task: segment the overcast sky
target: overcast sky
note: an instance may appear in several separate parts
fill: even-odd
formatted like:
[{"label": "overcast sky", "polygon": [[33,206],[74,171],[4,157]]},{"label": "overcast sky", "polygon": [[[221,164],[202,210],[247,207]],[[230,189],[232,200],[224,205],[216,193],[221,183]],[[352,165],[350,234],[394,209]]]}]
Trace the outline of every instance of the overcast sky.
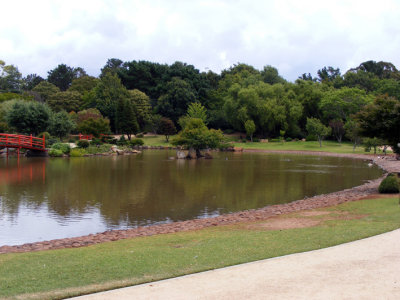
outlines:
[{"label": "overcast sky", "polygon": [[218,72],[239,62],[250,64],[259,69],[266,65],[273,65],[286,80],[294,81],[300,74],[309,72],[315,76],[317,70],[325,66],[339,67],[342,73],[366,60],[389,61],[400,67],[400,1],[393,0],[367,1],[312,1],[280,0],[276,1],[194,0],[137,1],[75,0],[24,1],[12,0],[1,2],[0,33],[0,59],[19,68],[23,75],[35,73],[47,78],[47,72],[61,63],[74,67],[82,67],[91,75],[97,76],[108,58],[118,58],[124,61],[141,60],[170,64],[177,60],[193,65],[202,71],[211,70]]}]

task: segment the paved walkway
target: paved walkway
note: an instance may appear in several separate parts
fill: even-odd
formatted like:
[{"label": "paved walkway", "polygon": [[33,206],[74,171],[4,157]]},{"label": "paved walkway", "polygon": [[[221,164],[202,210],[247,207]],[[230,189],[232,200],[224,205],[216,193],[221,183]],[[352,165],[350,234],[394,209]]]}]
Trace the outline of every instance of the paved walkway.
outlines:
[{"label": "paved walkway", "polygon": [[381,235],[329,248],[254,262],[151,283],[74,298],[80,300],[167,299],[336,299],[400,299],[400,229]]}]

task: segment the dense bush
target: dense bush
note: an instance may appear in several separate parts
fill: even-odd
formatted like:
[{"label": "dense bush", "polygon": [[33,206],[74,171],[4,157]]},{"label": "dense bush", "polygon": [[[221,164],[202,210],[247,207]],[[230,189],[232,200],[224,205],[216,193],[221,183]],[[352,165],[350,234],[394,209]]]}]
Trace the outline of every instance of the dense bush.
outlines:
[{"label": "dense bush", "polygon": [[62,157],[63,155],[63,154],[62,150],[58,149],[51,148],[48,153],[50,155],[48,156],[55,157]]},{"label": "dense bush", "polygon": [[135,138],[133,139],[128,143],[132,146],[140,146],[144,144],[144,141],[143,140],[138,138]]},{"label": "dense bush", "polygon": [[306,137],[306,141],[317,141],[318,140],[316,136],[311,134]]},{"label": "dense bush", "polygon": [[85,153],[86,155],[86,153],[85,149],[79,148],[73,148],[75,149],[71,149],[70,156],[71,157],[82,157]]},{"label": "dense bush", "polygon": [[46,132],[43,132],[38,135],[39,138],[43,138],[44,135],[45,139],[45,147],[49,147],[51,144],[50,145],[51,137],[50,133]]},{"label": "dense bush", "polygon": [[51,146],[52,150],[53,149],[61,150],[63,154],[69,154],[71,149],[69,144],[65,143],[56,143]]},{"label": "dense bush", "polygon": [[291,142],[292,140],[291,136],[290,138],[289,136],[287,139],[286,137],[286,142]]},{"label": "dense bush", "polygon": [[260,142],[260,139],[258,138],[253,138],[253,142]]},{"label": "dense bush", "polygon": [[80,140],[77,142],[77,146],[80,148],[88,148],[90,143],[89,142],[88,140]]},{"label": "dense bush", "polygon": [[101,141],[102,140],[98,138],[94,138],[90,141],[90,145],[100,145],[104,143]]},{"label": "dense bush", "polygon": [[112,144],[103,144],[101,145],[96,145],[98,146],[90,145],[86,150],[86,152],[89,154],[96,154],[109,152],[111,149]]},{"label": "dense bush", "polygon": [[274,138],[276,139],[271,139],[268,141],[273,142],[279,142],[282,140],[278,139]]},{"label": "dense bush", "polygon": [[400,190],[399,181],[396,175],[392,174],[389,174],[381,183],[378,189],[379,191],[379,193],[399,193]]},{"label": "dense bush", "polygon": [[120,146],[127,145],[128,141],[126,140],[124,135],[121,135],[121,136],[117,142],[117,145],[122,145]]},{"label": "dense bush", "polygon": [[136,133],[136,138],[143,138],[144,136],[144,134],[142,133],[138,133],[137,135]]}]

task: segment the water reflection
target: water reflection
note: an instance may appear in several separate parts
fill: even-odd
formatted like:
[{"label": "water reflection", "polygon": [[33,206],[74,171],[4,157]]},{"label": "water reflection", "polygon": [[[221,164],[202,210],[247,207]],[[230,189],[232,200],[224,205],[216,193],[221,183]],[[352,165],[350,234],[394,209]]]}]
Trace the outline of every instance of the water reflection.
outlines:
[{"label": "water reflection", "polygon": [[289,202],[318,194],[331,192],[360,184],[365,180],[380,176],[381,171],[374,167],[369,169],[363,161],[342,158],[280,155],[269,155],[258,153],[220,153],[212,160],[202,160],[192,161],[167,159],[175,152],[161,151],[147,151],[135,156],[58,159],[21,159],[19,163],[12,159],[0,161],[0,244],[15,244],[40,240],[87,234],[117,228],[124,228],[210,216],[273,204]]}]

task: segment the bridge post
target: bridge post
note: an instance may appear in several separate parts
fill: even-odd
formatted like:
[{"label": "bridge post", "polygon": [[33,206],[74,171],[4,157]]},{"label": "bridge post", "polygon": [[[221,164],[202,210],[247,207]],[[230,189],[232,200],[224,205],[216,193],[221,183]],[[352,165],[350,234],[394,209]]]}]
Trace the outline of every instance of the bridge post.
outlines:
[{"label": "bridge post", "polygon": [[32,139],[32,134],[30,134],[30,146],[32,147],[33,146]]},{"label": "bridge post", "polygon": [[45,134],[43,134],[43,149],[45,149]]}]

